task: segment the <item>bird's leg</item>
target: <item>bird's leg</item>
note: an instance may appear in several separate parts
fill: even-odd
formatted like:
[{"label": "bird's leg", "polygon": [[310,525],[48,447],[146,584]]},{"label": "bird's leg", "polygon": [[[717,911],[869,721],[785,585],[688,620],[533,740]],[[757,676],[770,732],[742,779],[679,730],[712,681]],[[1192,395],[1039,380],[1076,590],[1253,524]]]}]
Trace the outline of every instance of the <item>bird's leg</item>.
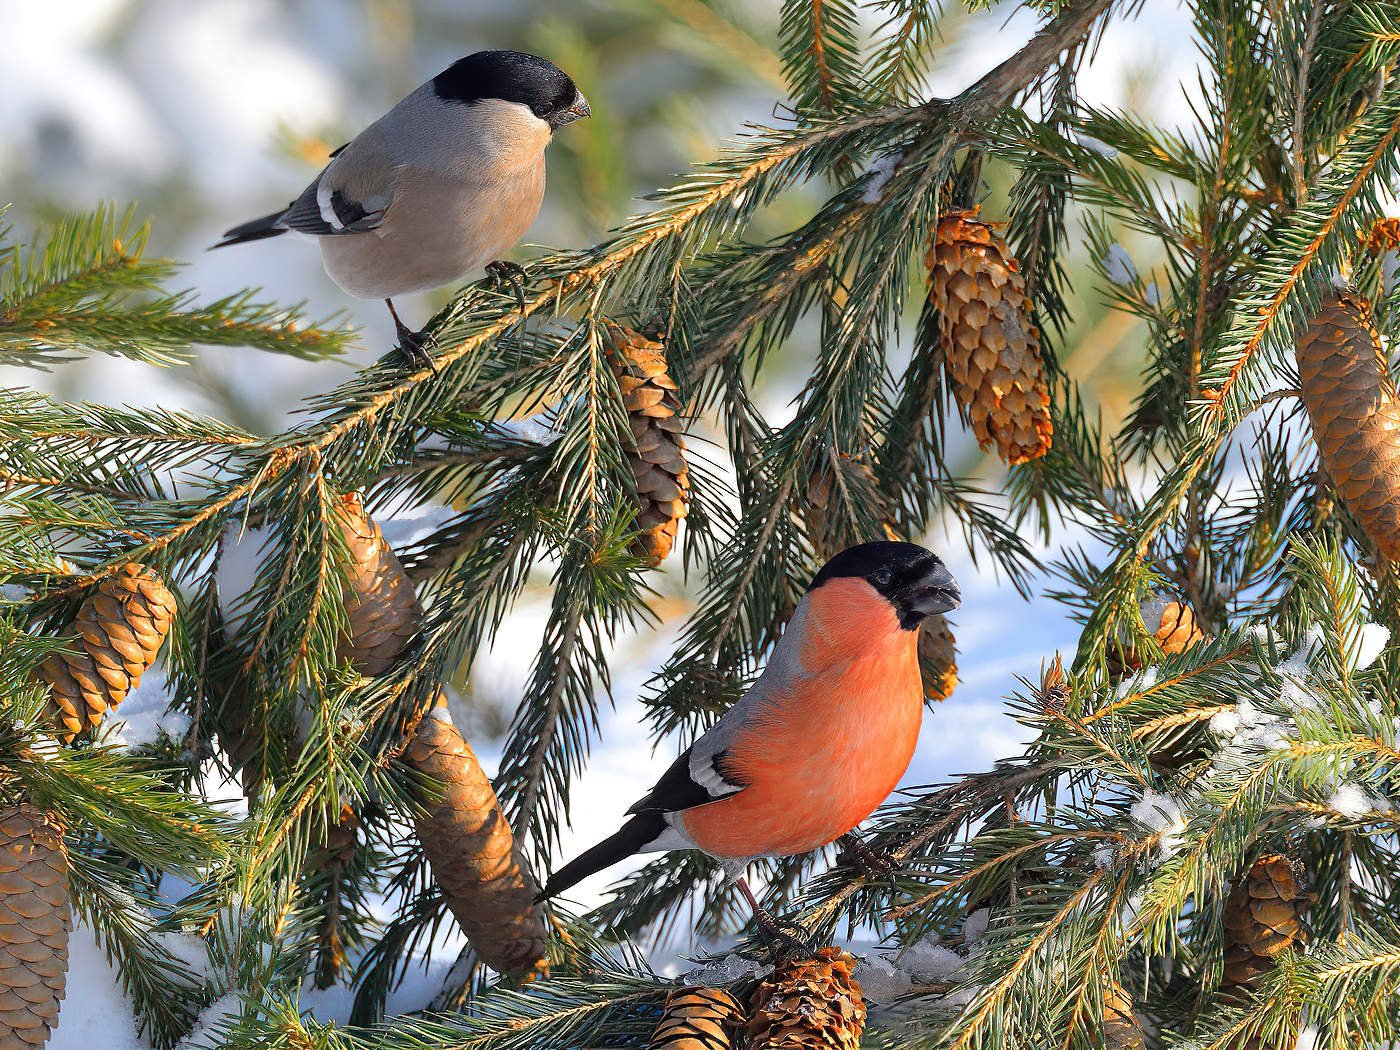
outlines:
[{"label": "bird's leg", "polygon": [[812,957],[817,949],[799,924],[785,924],[761,905],[743,876],[734,876],[733,881],[751,907],[756,930],[765,942],[777,953],[782,946],[800,957]]},{"label": "bird's leg", "polygon": [[899,864],[892,856],[865,843],[853,832],[847,832],[836,840],[841,847],[837,862],[848,861],[871,881],[879,881],[890,877],[898,870]]},{"label": "bird's leg", "polygon": [[407,327],[401,320],[391,299],[385,298],[385,302],[394,321],[398,340],[398,349],[413,364],[426,367],[435,374],[437,370],[435,361],[425,348],[428,340],[423,331],[415,332]]},{"label": "bird's leg", "polygon": [[485,271],[498,285],[509,284],[514,291],[523,320],[525,315],[526,299],[523,283],[523,279],[525,272],[523,267],[513,262],[502,260],[498,260],[489,263],[484,267]]}]

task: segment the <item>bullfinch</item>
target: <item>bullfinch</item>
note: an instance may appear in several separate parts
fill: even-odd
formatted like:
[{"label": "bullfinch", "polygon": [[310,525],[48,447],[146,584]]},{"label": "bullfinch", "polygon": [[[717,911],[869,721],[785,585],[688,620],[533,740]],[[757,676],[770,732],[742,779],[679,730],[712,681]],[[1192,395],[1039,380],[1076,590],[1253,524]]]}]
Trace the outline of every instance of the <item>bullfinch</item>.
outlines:
[{"label": "bullfinch", "polygon": [[718,860],[749,901],[760,924],[771,924],[741,876],[745,865],[754,858],[802,854],[838,840],[871,814],[890,794],[910,764],[920,727],[924,700],[916,645],[922,619],[960,605],[960,588],[939,558],[919,545],[897,542],[872,542],[848,548],[830,560],[814,578],[760,676],[728,713],[678,757],[647,795],[632,806],[621,829],[554,873],[539,896],[552,898],[592,874],[635,853],[696,848]]},{"label": "bullfinch", "polygon": [[290,230],[318,237],[326,271],[345,292],[360,298],[384,298],[391,312],[402,352],[412,361],[433,367],[423,334],[408,329],[399,318],[391,297],[445,286],[480,268],[499,280],[510,279],[523,303],[518,266],[500,260],[525,234],[540,209],[545,187],[545,151],[555,131],[591,113],[588,103],[569,76],[544,58],[515,51],[489,50],[464,57],[407,96],[347,144],[334,151],[327,166],[289,207],[228,230],[215,248],[276,236]]}]

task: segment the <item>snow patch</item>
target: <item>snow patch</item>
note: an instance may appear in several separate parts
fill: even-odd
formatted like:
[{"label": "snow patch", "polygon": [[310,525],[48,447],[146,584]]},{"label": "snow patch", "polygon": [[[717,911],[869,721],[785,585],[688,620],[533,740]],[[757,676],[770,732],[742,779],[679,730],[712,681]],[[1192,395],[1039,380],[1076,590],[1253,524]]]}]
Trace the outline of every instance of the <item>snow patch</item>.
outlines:
[{"label": "snow patch", "polygon": [[1322,1043],[1321,1035],[1317,1028],[1310,1026],[1303,1028],[1299,1033],[1294,1045],[1294,1050],[1320,1050]]},{"label": "snow patch", "polygon": [[240,522],[230,522],[222,538],[215,576],[219,608],[229,637],[235,638],[242,633],[252,611],[249,607],[248,597],[255,584],[259,572],[278,538],[276,530],[260,527],[246,527]]},{"label": "snow patch", "polygon": [[861,203],[876,204],[882,199],[883,193],[903,157],[903,151],[898,151],[878,157],[865,173],[868,177],[860,197]]},{"label": "snow patch", "polygon": [[229,992],[215,1000],[200,1013],[191,1032],[176,1046],[178,1050],[212,1050],[223,1045],[223,1030],[228,1022],[238,1017],[242,1013],[243,1001],[239,993]]},{"label": "snow patch", "polygon": [[1117,158],[1119,152],[1116,148],[1093,136],[1082,133],[1075,132],[1072,137],[1077,144],[1107,159]]},{"label": "snow patch", "polygon": [[751,978],[761,978],[773,972],[774,966],[761,964],[754,960],[733,953],[722,958],[711,960],[682,974],[679,978],[683,984],[704,987],[712,987],[731,984],[742,979]]},{"label": "snow patch", "polygon": [[1168,860],[1179,851],[1186,824],[1180,804],[1170,796],[1148,789],[1140,800],[1131,807],[1130,816],[1160,835],[1157,850],[1158,858],[1163,861]]},{"label": "snow patch", "polygon": [[1353,670],[1366,670],[1379,658],[1389,641],[1390,633],[1387,627],[1373,623],[1367,623],[1360,630],[1354,655]]},{"label": "snow patch", "polygon": [[1107,277],[1116,285],[1125,286],[1133,284],[1137,280],[1138,274],[1136,266],[1126,250],[1121,244],[1113,243],[1108,248],[1101,261]]},{"label": "snow patch", "polygon": [[108,731],[104,738],[108,742],[132,749],[156,743],[164,736],[175,741],[184,740],[193,724],[189,714],[183,711],[167,711],[173,695],[164,666],[158,663],[147,670],[137,688],[128,693],[115,714],[108,719]]},{"label": "snow patch", "polygon": [[911,946],[899,956],[900,967],[915,980],[921,983],[946,983],[965,963],[965,958],[948,948],[938,945],[934,939],[926,938]]},{"label": "snow patch", "polygon": [[872,954],[859,962],[853,972],[860,985],[865,998],[874,1003],[887,1004],[909,993],[914,984],[910,974],[895,966],[884,956]]}]

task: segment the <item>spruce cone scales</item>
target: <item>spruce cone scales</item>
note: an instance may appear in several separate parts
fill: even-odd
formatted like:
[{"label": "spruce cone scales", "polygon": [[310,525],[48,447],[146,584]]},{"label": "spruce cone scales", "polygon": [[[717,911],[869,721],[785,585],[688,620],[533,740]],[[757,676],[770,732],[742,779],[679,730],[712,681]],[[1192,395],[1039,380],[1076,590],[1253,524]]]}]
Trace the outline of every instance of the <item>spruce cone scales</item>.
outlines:
[{"label": "spruce cone scales", "polygon": [[69,933],[72,927],[68,886],[68,864],[61,826],[48,813],[27,803],[0,809],[0,1050],[27,1050],[44,1045],[58,1020],[60,1003],[64,997]]},{"label": "spruce cone scales", "polygon": [[1400,560],[1400,405],[1367,303],[1355,295],[1340,293],[1325,301],[1296,345],[1303,400],[1310,417],[1319,454],[1331,480],[1363,531],[1387,561]]},{"label": "spruce cone scales", "polygon": [[854,957],[834,947],[822,947],[813,958],[784,963],[761,983],[754,994],[753,1013],[748,1025],[749,1050],[858,1050],[866,1019],[866,1009],[859,984],[853,976]]},{"label": "spruce cone scales", "polygon": [[1103,1021],[1103,1040],[1106,1050],[1145,1050],[1146,1044],[1145,1034],[1133,1011],[1133,1000],[1129,993],[1117,980],[1109,976],[1105,991]]},{"label": "spruce cone scales", "polygon": [[930,298],[939,315],[944,357],[957,402],[966,410],[979,445],[985,450],[995,446],[1003,461],[1014,465],[1045,455],[1053,440],[1049,392],[1032,307],[1019,266],[995,228],[962,212],[942,217],[927,257],[930,274]]},{"label": "spruce cone scales", "polygon": [[411,582],[398,558],[385,540],[379,527],[365,511],[358,496],[352,494],[342,498],[342,530],[350,551],[349,584],[344,603],[350,631],[337,652],[341,659],[350,661],[361,674],[372,677],[385,673],[419,632],[424,614]]},{"label": "spruce cone scales", "polygon": [[1166,655],[1171,656],[1186,652],[1205,639],[1204,633],[1201,629],[1190,606],[1180,602],[1171,602],[1164,608],[1153,637]]},{"label": "spruce cone scales", "polygon": [[539,889],[519,849],[494,792],[474,754],[451,721],[444,706],[439,706],[421,720],[402,757],[416,770],[444,787],[444,796],[415,818],[416,829],[434,876],[458,922],[482,961],[502,974],[525,976],[548,972],[544,958],[546,934],[543,910],[534,900]]},{"label": "spruce cone scales", "polygon": [[918,644],[918,654],[925,696],[927,700],[940,701],[945,700],[952,694],[958,683],[955,638],[944,614],[934,614],[926,618],[920,629]]},{"label": "spruce cone scales", "polygon": [[743,1012],[737,1001],[723,988],[683,988],[672,992],[667,999],[662,1018],[648,1046],[648,1050],[730,1050],[735,1046],[729,1035],[743,1024]]},{"label": "spruce cone scales", "polygon": [[673,547],[681,520],[686,516],[690,486],[677,387],[670,377],[663,345],[626,327],[616,324],[608,326],[607,356],[615,374],[629,418],[632,440],[626,455],[634,476],[640,506],[636,521],[639,532],[633,551],[653,566],[660,565]]},{"label": "spruce cone scales", "polygon": [[80,608],[73,627],[77,634],[69,652],[55,653],[39,667],[38,674],[49,688],[61,739],[68,743],[79,734],[97,728],[108,710],[114,710],[133,688],[138,686],[144,672],[153,663],[176,614],[176,600],[158,576],[142,565],[129,562],[115,574],[101,581]]},{"label": "spruce cone scales", "polygon": [[1285,856],[1269,855],[1256,860],[1246,876],[1232,890],[1225,904],[1224,919],[1226,944],[1223,986],[1228,989],[1247,989],[1253,986],[1258,977],[1275,968],[1277,955],[1305,944],[1307,931],[1301,916],[1307,899],[1296,878],[1291,862]]}]

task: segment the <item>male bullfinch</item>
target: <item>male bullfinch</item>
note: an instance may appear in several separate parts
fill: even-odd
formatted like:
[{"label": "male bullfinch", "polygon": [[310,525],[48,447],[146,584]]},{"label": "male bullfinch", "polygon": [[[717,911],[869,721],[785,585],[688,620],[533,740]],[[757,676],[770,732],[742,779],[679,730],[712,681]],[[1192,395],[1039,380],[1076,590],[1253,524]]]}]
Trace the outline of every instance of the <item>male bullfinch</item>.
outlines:
[{"label": "male bullfinch", "polygon": [[849,832],[887,798],[909,766],[920,727],[924,699],[917,654],[918,629],[924,617],[959,607],[960,589],[940,559],[919,545],[896,542],[872,542],[849,548],[831,559],[813,580],[760,677],[734,707],[677,759],[647,795],[627,811],[633,815],[616,833],[553,873],[540,898],[554,897],[590,875],[634,853],[696,848],[717,859],[748,899],[761,923],[767,920],[740,874],[753,858],[800,854],[827,845]]},{"label": "male bullfinch", "polygon": [[401,350],[414,362],[433,366],[421,333],[410,331],[399,318],[391,297],[441,287],[483,266],[492,277],[512,280],[523,303],[518,267],[499,258],[520,240],[540,210],[545,186],[545,152],[554,131],[591,113],[587,102],[570,77],[544,58],[514,51],[492,50],[466,56],[417,89],[339,150],[317,177],[289,207],[228,230],[215,248],[258,240],[293,230],[319,238],[325,270],[344,291],[359,298],[384,298],[394,319]]}]

